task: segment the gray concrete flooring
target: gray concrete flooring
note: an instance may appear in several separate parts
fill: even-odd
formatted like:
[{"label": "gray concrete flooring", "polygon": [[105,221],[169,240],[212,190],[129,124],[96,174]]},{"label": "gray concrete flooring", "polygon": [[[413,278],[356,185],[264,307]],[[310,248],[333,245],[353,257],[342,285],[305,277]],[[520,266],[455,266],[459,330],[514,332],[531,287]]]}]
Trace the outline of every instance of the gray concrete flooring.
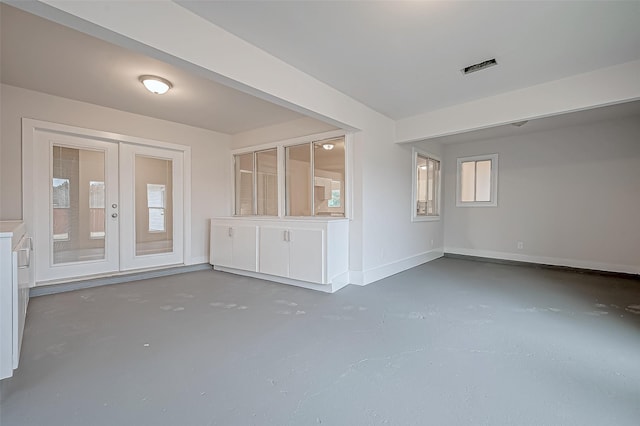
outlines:
[{"label": "gray concrete flooring", "polygon": [[365,287],[350,286],[331,295],[209,270],[35,298],[30,303],[20,368],[13,378],[2,381],[1,425],[382,425],[640,425],[640,281],[534,268],[443,258]]}]

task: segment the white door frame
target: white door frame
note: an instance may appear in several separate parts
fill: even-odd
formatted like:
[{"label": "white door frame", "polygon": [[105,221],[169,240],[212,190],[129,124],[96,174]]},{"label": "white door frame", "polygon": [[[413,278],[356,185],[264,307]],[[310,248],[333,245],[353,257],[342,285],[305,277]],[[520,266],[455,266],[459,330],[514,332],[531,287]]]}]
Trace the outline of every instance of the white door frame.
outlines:
[{"label": "white door frame", "polygon": [[[183,210],[184,214],[183,221],[183,259],[185,265],[193,264],[191,254],[191,148],[188,146],[115,133],[78,127],[28,118],[22,118],[22,197],[23,201],[22,214],[28,232],[32,233],[36,240],[44,237],[34,234],[36,217],[35,206],[37,172],[34,166],[36,143],[36,133],[42,131],[111,142],[131,144],[161,148],[183,152],[183,167],[184,178],[183,183]],[[53,283],[48,281],[35,284],[48,284]]]},{"label": "white door frame", "polygon": [[179,207],[174,209],[171,219],[173,223],[182,224],[184,216],[183,192],[174,190],[178,187],[184,187],[182,181],[184,177],[183,166],[183,152],[154,147],[129,144],[122,144],[119,154],[120,176],[120,271],[184,264],[184,252],[183,248],[184,240],[183,230],[172,226],[172,240],[173,248],[171,252],[164,253],[146,254],[140,256],[136,255],[136,217],[138,213],[136,209],[136,201],[137,195],[135,190],[136,166],[136,156],[140,155],[148,157],[172,161],[172,204]]}]

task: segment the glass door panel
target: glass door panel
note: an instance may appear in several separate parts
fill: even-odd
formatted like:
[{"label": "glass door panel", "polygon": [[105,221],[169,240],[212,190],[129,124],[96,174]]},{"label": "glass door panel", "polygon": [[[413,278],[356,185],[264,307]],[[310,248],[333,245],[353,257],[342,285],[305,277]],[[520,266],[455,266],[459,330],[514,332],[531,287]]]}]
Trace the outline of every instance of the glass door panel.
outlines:
[{"label": "glass door panel", "polygon": [[173,251],[173,211],[172,195],[173,191],[172,182],[172,160],[154,158],[141,155],[135,155],[135,247],[135,255],[140,256],[161,253],[168,253]]},{"label": "glass door panel", "polygon": [[52,150],[51,211],[52,224],[50,238],[53,245],[53,264],[99,260],[105,259],[105,156],[105,152],[61,146],[53,144]]}]

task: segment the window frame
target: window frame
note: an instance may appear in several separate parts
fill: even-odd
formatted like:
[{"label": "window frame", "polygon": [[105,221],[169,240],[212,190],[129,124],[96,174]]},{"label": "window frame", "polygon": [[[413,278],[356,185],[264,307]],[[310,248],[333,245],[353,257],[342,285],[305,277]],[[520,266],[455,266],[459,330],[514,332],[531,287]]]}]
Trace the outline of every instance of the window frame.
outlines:
[{"label": "window frame", "polygon": [[[412,152],[412,175],[411,222],[440,221],[442,214],[442,161],[440,157],[432,154],[427,151],[413,147]],[[439,163],[437,186],[435,193],[436,197],[437,211],[437,215],[417,215],[418,189],[417,176],[418,156],[436,161]]]},{"label": "window frame", "polygon": [[[498,207],[498,178],[499,168],[498,153],[486,154],[473,156],[461,157],[457,157],[456,182],[456,207]],[[479,161],[491,161],[490,192],[490,201],[461,201],[462,193],[462,163],[469,162],[477,162]]]},{"label": "window frame", "polygon": [[286,189],[285,148],[291,146],[309,144],[323,140],[344,137],[345,149],[345,177],[344,194],[341,195],[341,201],[344,205],[344,215],[339,219],[351,219],[353,215],[351,210],[352,206],[351,198],[353,193],[352,188],[352,149],[354,134],[342,130],[331,131],[274,142],[240,148],[231,151],[231,160],[230,162],[232,175],[231,206],[231,215],[234,217],[263,217],[255,214],[247,215],[242,215],[236,214],[236,202],[235,159],[237,155],[249,154],[276,148],[277,152],[278,211],[278,216],[263,216],[266,217],[276,217],[280,219],[297,218],[303,218],[311,220],[325,217],[323,216],[288,216],[286,213]]},{"label": "window frame", "polygon": [[[278,147],[267,147],[259,149],[232,153],[233,174],[233,216],[244,217],[256,216],[261,217],[278,217],[280,212],[280,206],[279,199],[280,195],[279,182],[280,165],[279,160],[279,151]],[[259,155],[268,151],[275,151],[276,155],[276,179],[277,191],[276,195],[277,211],[276,215],[262,214],[258,214],[259,206],[259,201],[258,194],[259,190],[258,165],[258,159]],[[251,181],[251,214],[240,214],[236,211],[237,207],[236,203],[237,199],[237,169],[236,171],[237,158],[244,155],[251,155],[252,160]]]},{"label": "window frame", "polygon": [[[348,169],[347,171],[348,152],[347,135],[342,134],[338,136],[325,137],[320,139],[316,138],[300,143],[284,144],[282,148],[283,156],[283,173],[285,180],[285,184],[283,188],[283,198],[284,204],[283,217],[288,218],[314,218],[323,217],[348,218],[347,211],[346,193],[350,191],[347,183]],[[316,206],[314,195],[314,188],[316,183],[316,179],[322,177],[316,175],[316,146],[322,146],[322,144],[336,140],[337,139],[343,139],[344,147],[344,168],[345,172],[344,177],[344,190],[340,189],[340,205],[327,208],[341,210],[344,202],[344,212],[341,216],[315,214]],[[310,160],[310,182],[309,193],[311,197],[309,200],[311,215],[290,215],[287,200],[288,189],[286,183],[287,164],[286,157],[286,149],[293,147],[302,147],[308,145]],[[335,181],[331,180],[332,184],[340,181]]]},{"label": "window frame", "polygon": [[[155,184],[147,183],[147,214],[148,224],[147,222],[148,233],[167,233],[166,212],[166,204],[167,193],[165,184]],[[163,221],[162,229],[151,229],[151,211],[159,211]],[[152,191],[161,193],[161,199],[162,205],[161,207],[155,206],[151,206],[151,201],[149,196]]]}]

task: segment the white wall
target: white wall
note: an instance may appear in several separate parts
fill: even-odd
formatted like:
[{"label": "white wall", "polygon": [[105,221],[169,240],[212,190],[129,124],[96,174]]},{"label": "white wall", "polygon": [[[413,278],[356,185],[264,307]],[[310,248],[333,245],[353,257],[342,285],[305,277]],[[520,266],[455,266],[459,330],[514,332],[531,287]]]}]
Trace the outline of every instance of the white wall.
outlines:
[{"label": "white wall", "polygon": [[[640,116],[635,117],[605,121],[496,139],[445,145],[445,251],[465,254],[640,274]],[[455,206],[456,182],[456,157],[499,153],[498,207],[464,208]],[[521,250],[517,249],[517,241],[522,241],[525,247]]]},{"label": "white wall", "polygon": [[233,135],[231,149],[237,149],[270,143],[277,142],[284,140],[321,133],[337,129],[336,127],[318,120],[308,117],[303,118],[280,124],[274,125],[239,133]]},{"label": "white wall", "polygon": [[[363,139],[356,153],[357,160],[362,160],[362,171],[361,194],[354,194],[362,197],[362,277],[354,273],[353,282],[366,284],[441,256],[443,244],[443,221],[425,222],[412,222],[412,170],[413,166],[411,146],[388,143],[394,136],[393,128],[383,126],[375,126],[373,122],[369,131],[355,136]],[[440,154],[438,145],[427,145],[428,151],[436,155]]]},{"label": "white wall", "polygon": [[190,146],[192,157],[192,261],[196,263],[206,263],[208,258],[208,219],[213,216],[223,216],[231,213],[231,195],[230,147],[231,139],[229,135],[76,101],[6,85],[1,85],[1,94],[0,195],[0,220],[22,219],[21,117],[30,118],[92,129],[112,132]]}]

